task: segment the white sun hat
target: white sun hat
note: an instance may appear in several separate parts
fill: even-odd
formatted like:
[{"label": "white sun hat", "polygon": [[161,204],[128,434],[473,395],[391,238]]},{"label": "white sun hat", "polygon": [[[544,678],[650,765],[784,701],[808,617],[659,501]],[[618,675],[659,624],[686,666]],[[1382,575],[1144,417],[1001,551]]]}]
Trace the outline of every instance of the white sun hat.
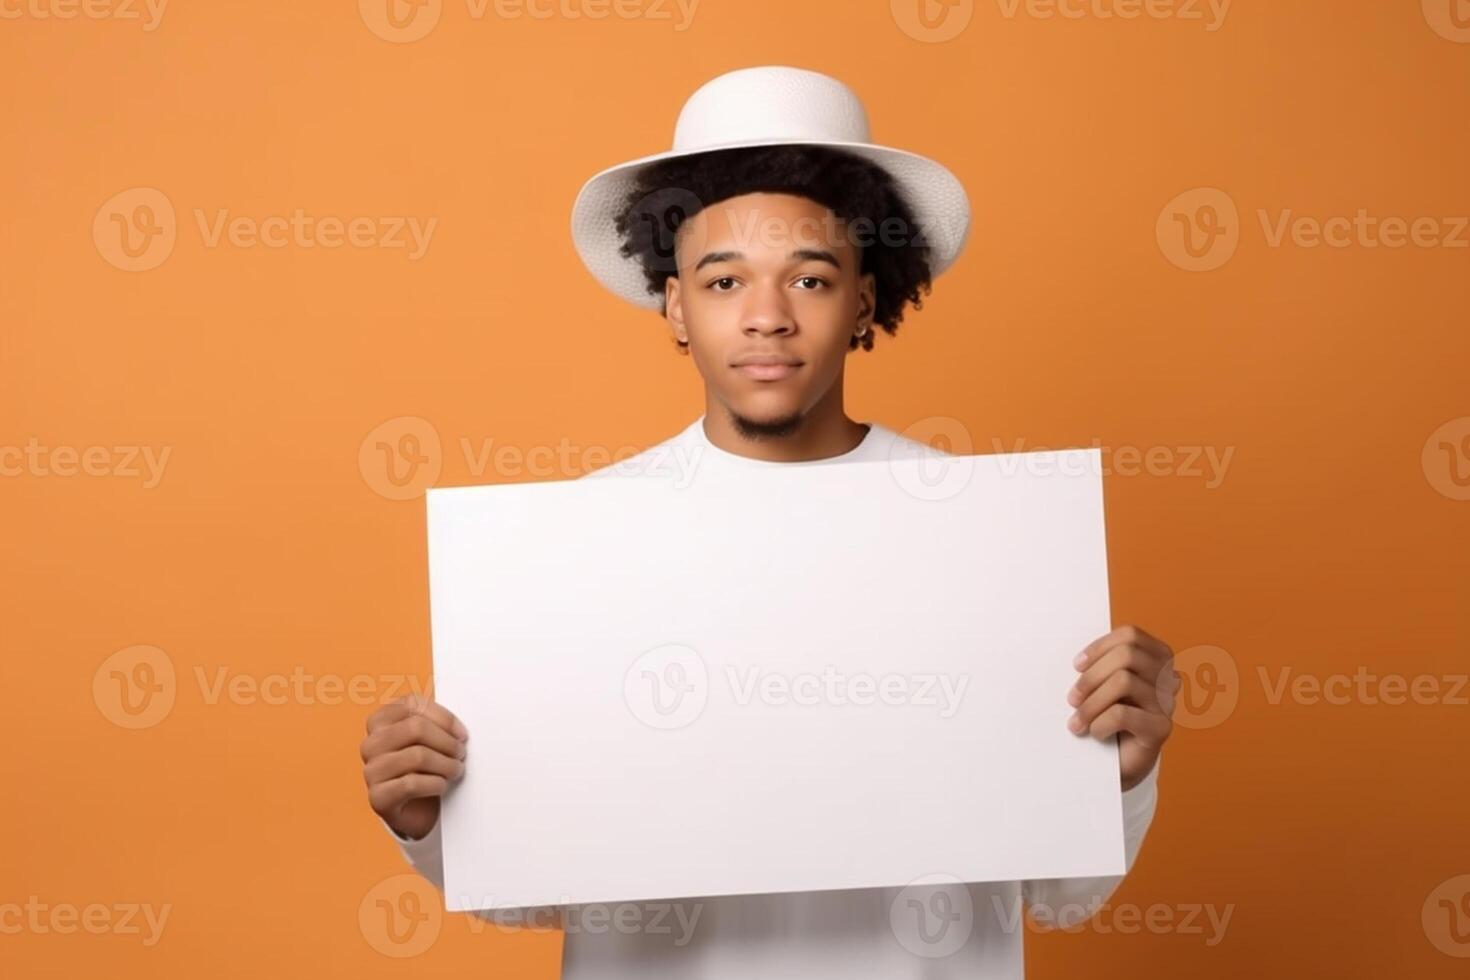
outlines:
[{"label": "white sun hat", "polygon": [[930,247],[930,275],[937,278],[962,252],[968,233],[971,212],[966,192],[956,176],[939,163],[918,154],[871,143],[867,113],[857,95],[840,81],[813,71],[783,66],[764,66],[736,70],[710,80],[691,95],[678,116],[671,150],[622,163],[594,175],[580,190],[572,209],[572,236],[577,253],[594,277],[615,294],[641,307],[659,310],[663,296],[649,293],[643,267],[636,256],[623,257],[616,221],[642,167],[656,162],[713,150],[788,144],[815,144],[843,150],[873,162],[890,174],[919,227],[917,236]]}]

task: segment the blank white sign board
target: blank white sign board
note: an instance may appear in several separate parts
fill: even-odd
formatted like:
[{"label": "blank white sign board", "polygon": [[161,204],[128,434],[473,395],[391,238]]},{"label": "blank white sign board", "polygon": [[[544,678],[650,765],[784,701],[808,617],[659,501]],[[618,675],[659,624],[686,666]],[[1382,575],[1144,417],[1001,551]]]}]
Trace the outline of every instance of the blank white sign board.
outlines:
[{"label": "blank white sign board", "polygon": [[460,910],[896,886],[936,873],[970,882],[1119,874],[1125,872],[1117,748],[1066,729],[1076,653],[1110,628],[1099,451],[946,457],[947,476],[936,483],[929,458],[792,467],[754,467],[691,482],[648,476],[429,490],[427,497],[435,694],[470,730],[466,775],[449,792],[442,810],[446,907]]}]

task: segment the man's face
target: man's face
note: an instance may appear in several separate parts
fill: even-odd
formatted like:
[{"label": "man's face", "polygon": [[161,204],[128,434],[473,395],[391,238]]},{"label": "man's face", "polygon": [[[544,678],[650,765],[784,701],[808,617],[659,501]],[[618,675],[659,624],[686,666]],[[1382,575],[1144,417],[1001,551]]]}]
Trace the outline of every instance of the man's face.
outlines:
[{"label": "man's face", "polygon": [[667,317],[674,337],[685,341],[711,397],[726,407],[744,430],[776,435],[796,431],[804,417],[825,398],[841,398],[841,381],[850,339],[861,329],[872,329],[874,276],[859,274],[861,252],[844,224],[825,207],[809,199],[786,194],[753,193],[708,206],[681,226],[676,242],[678,275],[667,280]]}]

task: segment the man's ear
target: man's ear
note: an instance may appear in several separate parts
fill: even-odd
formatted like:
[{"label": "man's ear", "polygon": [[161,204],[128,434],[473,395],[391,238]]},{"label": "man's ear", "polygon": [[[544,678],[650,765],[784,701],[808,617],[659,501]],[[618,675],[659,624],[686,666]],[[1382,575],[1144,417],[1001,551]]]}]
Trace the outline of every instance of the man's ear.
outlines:
[{"label": "man's ear", "polygon": [[665,315],[669,325],[672,338],[687,352],[688,336],[682,307],[681,292],[677,274],[669,276],[665,283]]},{"label": "man's ear", "polygon": [[874,317],[876,312],[876,281],[875,276],[872,272],[862,275],[859,286],[859,304],[858,315],[855,329],[859,335],[872,330]]}]

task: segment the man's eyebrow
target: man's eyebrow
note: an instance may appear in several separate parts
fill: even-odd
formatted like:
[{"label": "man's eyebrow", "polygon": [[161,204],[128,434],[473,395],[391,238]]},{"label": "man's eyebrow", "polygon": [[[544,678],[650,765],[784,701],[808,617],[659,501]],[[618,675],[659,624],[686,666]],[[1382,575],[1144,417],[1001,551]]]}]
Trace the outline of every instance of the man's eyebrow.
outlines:
[{"label": "man's eyebrow", "polygon": [[807,261],[820,261],[828,263],[840,270],[841,266],[834,254],[828,250],[818,249],[799,249],[791,252],[791,258]]},{"label": "man's eyebrow", "polygon": [[[798,249],[789,254],[791,259],[807,261],[820,261],[828,263],[840,270],[841,266],[834,254],[828,250],[816,249]],[[710,264],[738,260],[744,257],[743,253],[733,251],[709,252],[699,260],[693,269],[697,271]]]},{"label": "man's eyebrow", "polygon": [[696,272],[707,265],[722,262],[738,260],[743,257],[743,253],[728,251],[707,253],[699,260],[694,269]]}]

